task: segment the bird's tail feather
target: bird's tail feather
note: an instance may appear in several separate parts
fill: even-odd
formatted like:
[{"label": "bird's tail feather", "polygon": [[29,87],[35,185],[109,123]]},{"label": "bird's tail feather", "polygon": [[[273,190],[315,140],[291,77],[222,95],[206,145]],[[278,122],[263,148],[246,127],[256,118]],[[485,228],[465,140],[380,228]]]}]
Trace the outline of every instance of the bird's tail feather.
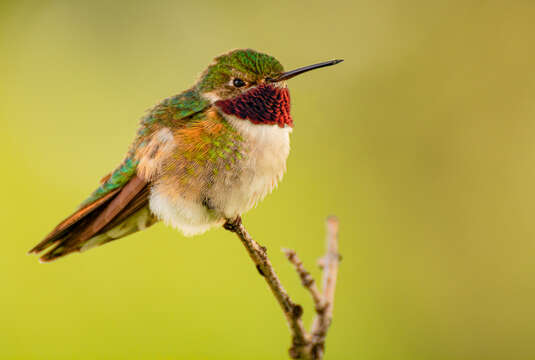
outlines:
[{"label": "bird's tail feather", "polygon": [[124,186],[89,204],[80,209],[62,222],[42,241],[33,248],[29,253],[38,253],[48,248],[53,247],[39,259],[44,262],[51,261],[75,251],[84,251],[88,249],[120,238],[132,233],[143,229],[154,224],[157,220],[148,207],[148,201],[150,189],[147,183],[135,175]]}]

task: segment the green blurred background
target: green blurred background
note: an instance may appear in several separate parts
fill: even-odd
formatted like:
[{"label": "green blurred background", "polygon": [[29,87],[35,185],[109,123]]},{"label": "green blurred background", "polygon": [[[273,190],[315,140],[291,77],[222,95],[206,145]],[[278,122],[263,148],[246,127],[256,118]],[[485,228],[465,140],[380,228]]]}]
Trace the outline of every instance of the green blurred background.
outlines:
[{"label": "green blurred background", "polygon": [[98,180],[120,161],[136,131],[138,118],[158,100],[188,88],[213,57],[230,49],[249,47],[275,55],[288,69],[334,58],[345,58],[345,63],[291,80],[292,110],[295,123],[287,175],[277,191],[244,217],[251,233],[270,250],[271,259],[292,296],[305,306],[305,320],[311,322],[311,302],[279,248],[294,247],[317,278],[316,259],[323,253],[324,216],[337,213],[341,221],[340,249],[344,257],[339,276],[334,322],[328,338],[326,359],[535,359],[535,225],[535,99],[535,3],[528,1],[350,1],[305,2],[269,1],[163,1],[144,2],[114,1],[0,1],[0,87],[2,223],[0,271],[0,359],[285,359],[290,338],[281,311],[237,239],[221,229],[188,239],[162,224],[109,245],[46,265],[24,254],[96,187]]}]

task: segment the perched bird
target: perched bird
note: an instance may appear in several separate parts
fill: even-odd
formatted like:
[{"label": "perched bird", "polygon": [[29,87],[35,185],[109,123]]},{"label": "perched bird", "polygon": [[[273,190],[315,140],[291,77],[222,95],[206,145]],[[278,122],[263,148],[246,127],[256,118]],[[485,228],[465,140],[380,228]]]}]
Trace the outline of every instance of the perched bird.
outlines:
[{"label": "perched bird", "polygon": [[249,49],[232,51],[217,57],[203,73],[192,88],[162,101],[150,110],[141,120],[137,135],[122,163],[112,172],[103,178],[100,185],[80,206],[77,211],[64,220],[43,240],[29,252],[36,253],[49,249],[39,260],[47,262],[76,251],[84,251],[144,229],[160,220],[180,230],[186,235],[200,234],[215,226],[221,225],[228,219],[234,219],[250,209],[274,188],[285,172],[293,123],[290,113],[290,98],[286,80],[310,70],[336,64],[343,60],[334,60],[284,72],[283,66],[274,57]]}]

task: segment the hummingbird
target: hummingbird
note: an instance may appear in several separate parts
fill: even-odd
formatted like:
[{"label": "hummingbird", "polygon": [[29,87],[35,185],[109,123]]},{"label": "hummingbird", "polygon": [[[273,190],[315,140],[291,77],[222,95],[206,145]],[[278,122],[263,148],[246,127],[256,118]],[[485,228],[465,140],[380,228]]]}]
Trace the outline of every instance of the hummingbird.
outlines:
[{"label": "hummingbird", "polygon": [[135,138],[122,162],[100,181],[100,185],[71,215],[61,222],[28,253],[38,253],[49,250],[40,257],[41,262],[48,262],[74,252],[81,252],[145,229],[160,221],[177,229],[187,236],[199,234],[247,212],[274,189],[284,174],[290,149],[290,135],[294,126],[290,111],[290,96],[286,81],[305,72],[340,63],[343,59],[328,61],[285,72],[280,62],[272,56],[250,49],[237,49],[216,57],[191,88],[177,95],[166,98],[149,110],[142,118]]}]

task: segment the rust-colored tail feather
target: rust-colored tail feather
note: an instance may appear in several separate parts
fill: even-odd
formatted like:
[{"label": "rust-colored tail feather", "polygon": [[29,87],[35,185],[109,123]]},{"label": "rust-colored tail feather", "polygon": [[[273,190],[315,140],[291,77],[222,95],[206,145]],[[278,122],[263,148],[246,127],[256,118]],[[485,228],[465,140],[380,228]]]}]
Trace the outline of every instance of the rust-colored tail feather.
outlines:
[{"label": "rust-colored tail feather", "polygon": [[148,183],[137,176],[133,176],[128,183],[121,188],[117,189],[103,197],[77,211],[59,224],[48,236],[32,249],[28,253],[38,253],[52,246],[54,247],[39,259],[44,262],[51,261],[75,251],[79,251],[90,239],[114,227],[134,213],[148,204],[148,197],[150,193]]},{"label": "rust-colored tail feather", "polygon": [[115,196],[120,189],[117,189],[94,202],[78,210],[60,223],[38,244],[28,252],[29,254],[34,253],[38,253],[42,251],[55,243],[65,236],[68,231],[75,225],[78,224],[91,214],[96,210],[105,205]]}]

